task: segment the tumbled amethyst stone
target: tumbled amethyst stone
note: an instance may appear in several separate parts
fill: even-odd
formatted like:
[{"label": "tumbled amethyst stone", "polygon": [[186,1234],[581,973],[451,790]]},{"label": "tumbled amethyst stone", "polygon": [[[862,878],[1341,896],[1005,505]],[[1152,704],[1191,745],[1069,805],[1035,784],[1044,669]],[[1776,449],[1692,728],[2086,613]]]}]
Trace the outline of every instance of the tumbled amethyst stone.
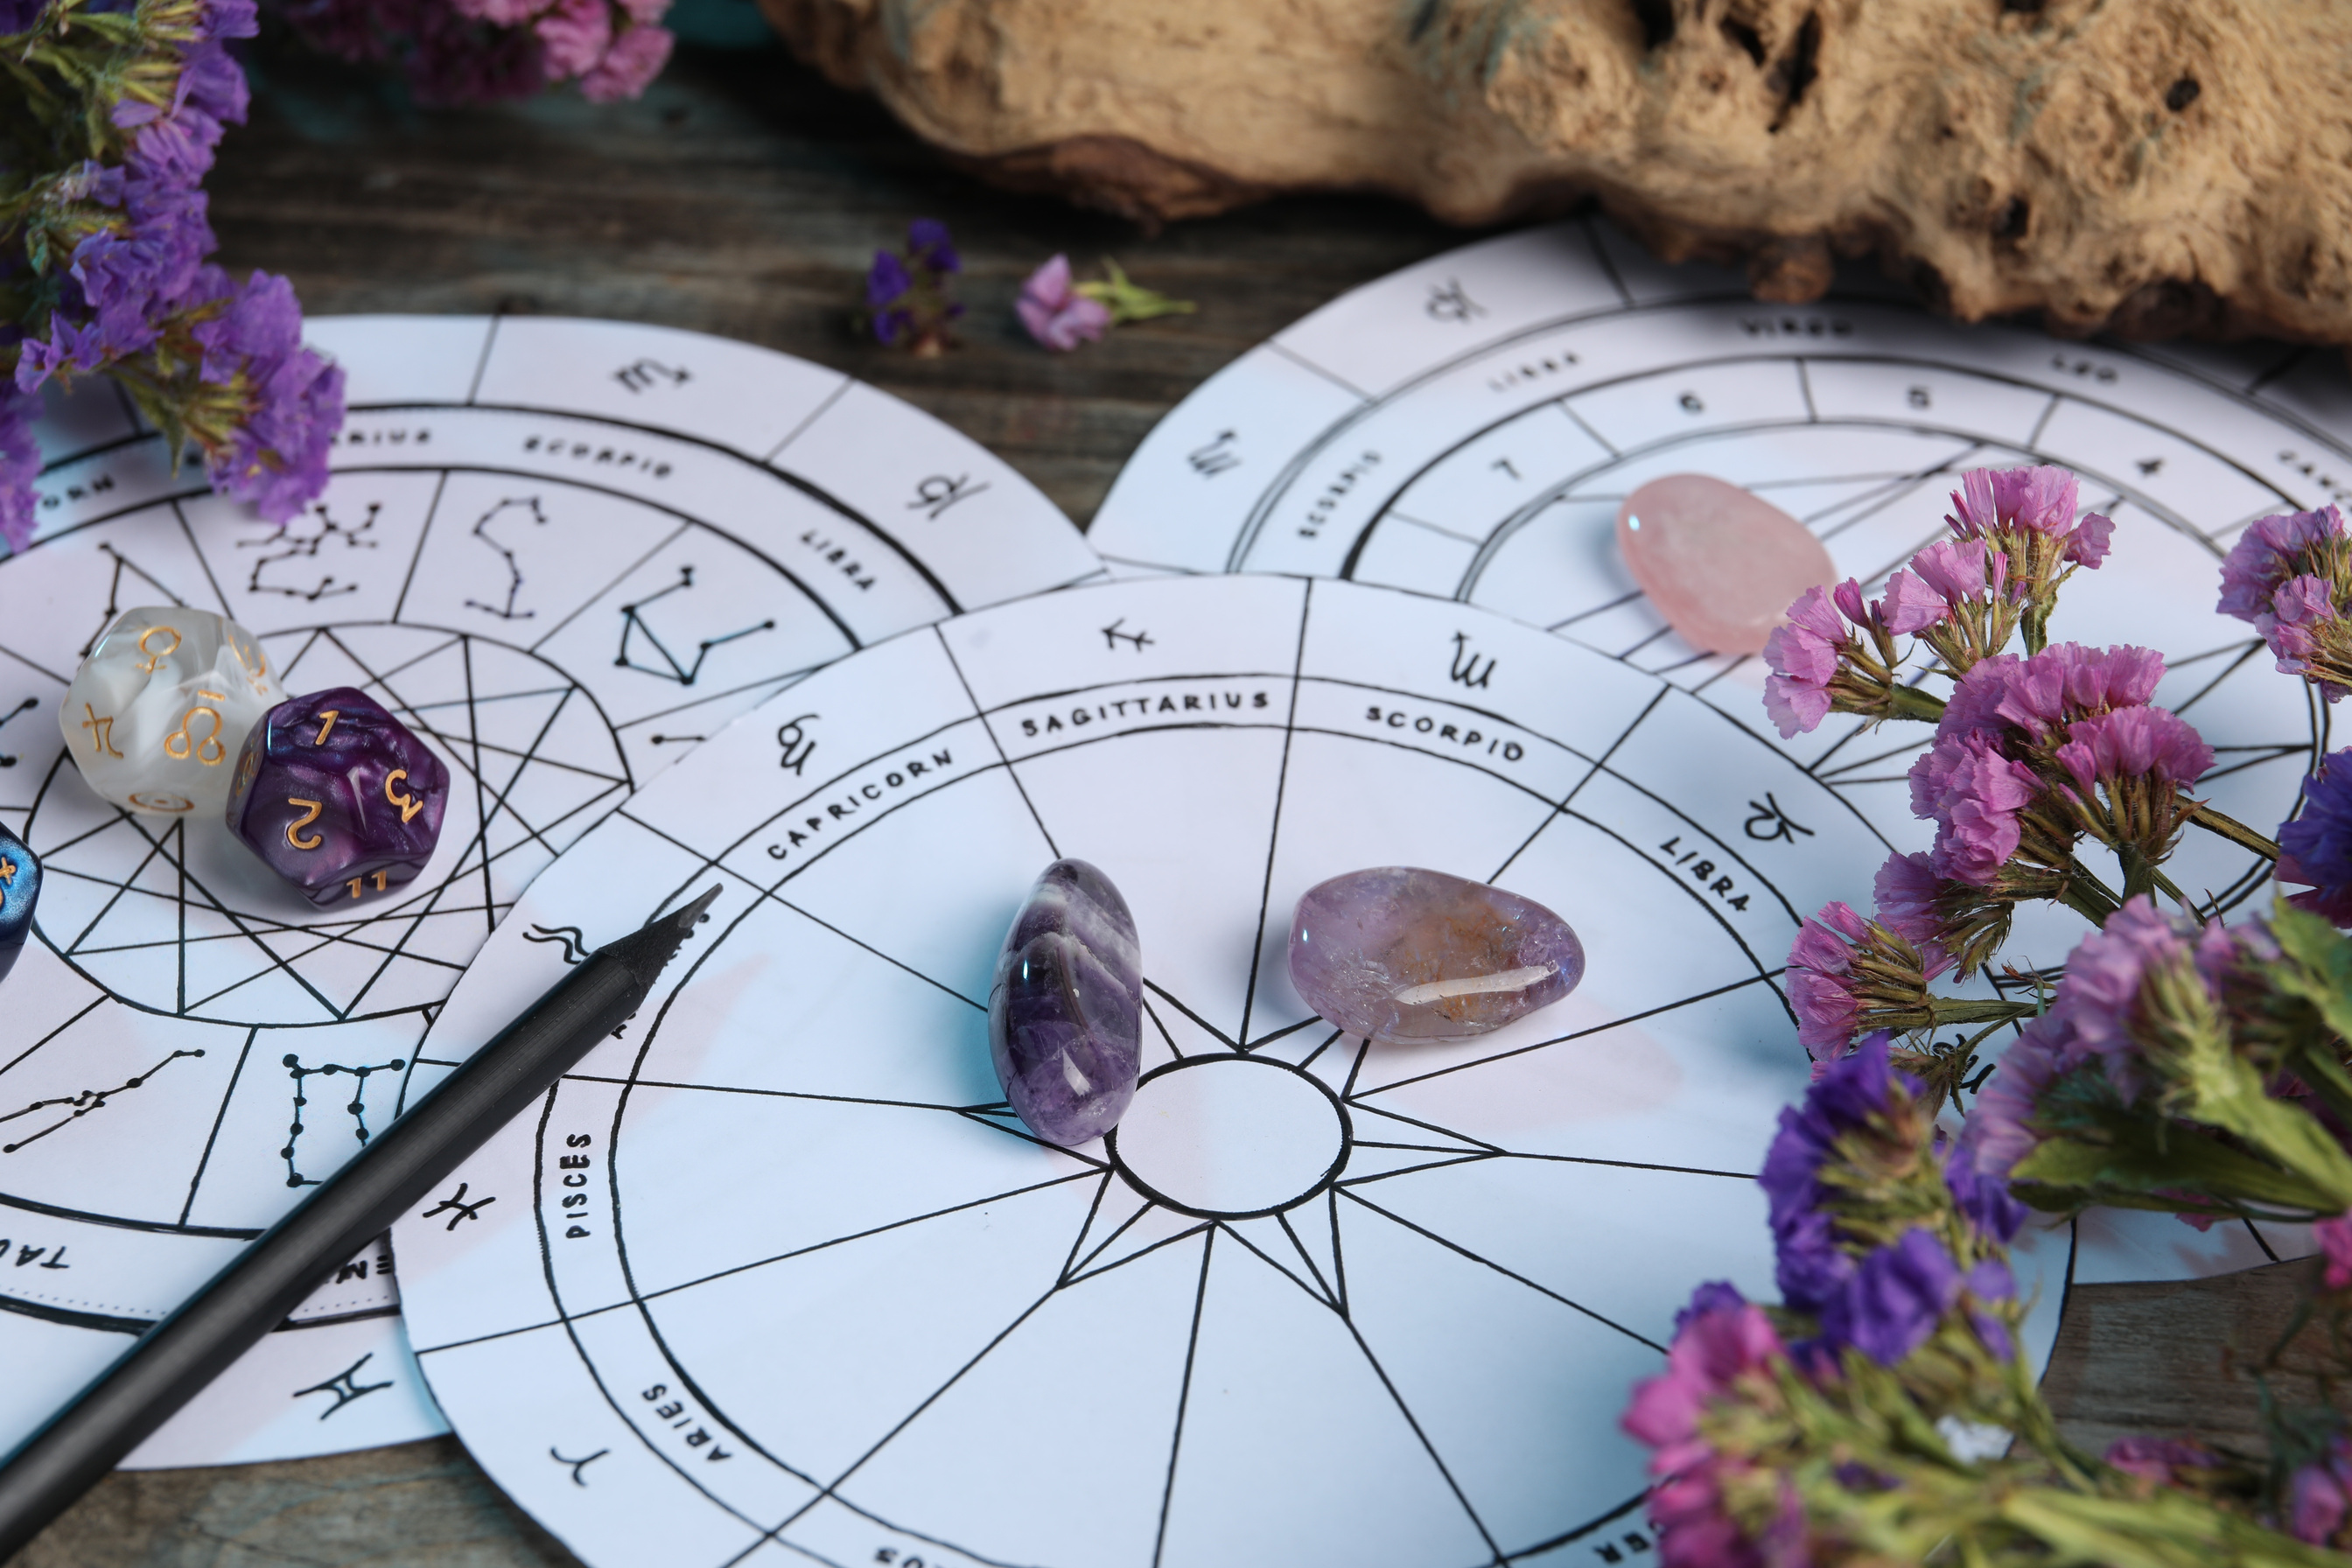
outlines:
[{"label": "tumbled amethyst stone", "polygon": [[248,733],[238,760],[226,808],[227,826],[243,842],[320,908],[346,905],[414,880],[429,861],[438,840],[448,793],[448,769],[434,752],[374,700],[355,689],[337,688],[296,698],[273,707]]},{"label": "tumbled amethyst stone", "polygon": [[1350,1034],[1391,1043],[1455,1040],[1489,1033],[1566,996],[1583,976],[1584,953],[1575,932],[1549,909],[1503,889],[1430,869],[1381,868],[1352,872],[1312,887],[1296,905],[1287,958],[1294,986],[1325,1019]]},{"label": "tumbled amethyst stone", "polygon": [[996,966],[989,1006],[989,1035],[992,1061],[1011,1104],[1028,1128],[1048,1142],[1075,1147],[1115,1127],[1134,1097],[1139,1070],[1142,984],[1135,924],[1122,896],[1100,870],[1085,861],[1065,858],[1049,865],[1015,918]]}]

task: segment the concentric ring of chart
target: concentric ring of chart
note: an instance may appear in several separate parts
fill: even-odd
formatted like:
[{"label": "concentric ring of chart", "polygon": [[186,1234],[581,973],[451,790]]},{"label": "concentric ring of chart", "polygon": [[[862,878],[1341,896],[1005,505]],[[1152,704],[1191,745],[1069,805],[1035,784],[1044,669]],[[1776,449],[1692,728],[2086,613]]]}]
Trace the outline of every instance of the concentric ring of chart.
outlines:
[{"label": "concentric ring of chart", "polygon": [[[1209,381],[1148,437],[1108,498],[1090,534],[1108,558],[1134,569],[1304,571],[1449,595],[1550,629],[1692,690],[1766,736],[1759,662],[1701,655],[1663,625],[1618,561],[1612,522],[1622,497],[1648,479],[1680,470],[1712,473],[1774,500],[1823,536],[1841,569],[1873,585],[1939,531],[1946,495],[1965,468],[2056,462],[2083,475],[2084,504],[2116,517],[2116,547],[2106,565],[2069,584],[2053,632],[2085,643],[2154,642],[2173,668],[2159,699],[2189,713],[2221,752],[2211,787],[2221,805],[2259,822],[2283,816],[2326,723],[2292,682],[2278,679],[2248,627],[2213,612],[2220,557],[2252,518],[2344,498],[2352,459],[2340,437],[2341,372],[2284,348],[2249,358],[2068,343],[2009,326],[1955,327],[1869,288],[1797,309],[1758,304],[1728,273],[1655,265],[1598,221],[1531,231],[1453,251],[1359,289],[1305,319]],[[1903,849],[1925,845],[1902,779],[1919,738],[1838,720],[1784,746]],[[2260,880],[2252,858],[2200,844],[2192,876],[2227,900]]]},{"label": "concentric ring of chart", "polygon": [[[1353,584],[1237,576],[1093,587],[960,617],[843,660],[787,695],[816,748],[804,772],[780,777],[765,713],[752,715],[618,812],[540,879],[509,923],[577,920],[602,942],[717,881],[715,914],[620,1041],[607,1042],[400,1229],[404,1300],[422,1364],[454,1426],[509,1493],[594,1563],[903,1561],[1102,1568],[1345,1561],[1472,1565],[1641,1532],[1642,1457],[1614,1420],[1701,1279],[1769,1290],[1770,1244],[1752,1173],[1807,1067],[1776,979],[1797,919],[1843,887],[1877,842],[1839,796],[1704,702],[1631,667],[1473,607]],[[1307,887],[1351,868],[1402,862],[1494,880],[1557,909],[1580,933],[1591,966],[1569,1000],[1493,1036],[1453,1046],[1373,1048],[1324,1026],[1290,988],[1284,957],[1289,907]],[[984,1005],[997,943],[1041,865],[1066,854],[1100,866],[1135,910],[1147,982],[1146,1083],[1111,1149],[1042,1145],[1007,1110],[989,1068]],[[563,965],[502,930],[438,1026],[477,1034],[548,984]]]},{"label": "concentric ring of chart", "polygon": [[[610,322],[356,317],[310,324],[350,374],[352,405],[325,494],[281,531],[209,494],[196,471],[172,472],[162,448],[100,384],[48,412],[37,543],[0,563],[0,591],[19,613],[0,634],[0,812],[42,857],[47,875],[35,945],[10,978],[19,1026],[0,1070],[0,1230],[46,1261],[0,1279],[0,1328],[34,1361],[66,1369],[109,1358],[453,1064],[419,1050],[431,1020],[485,938],[533,876],[646,781],[740,711],[855,648],[973,605],[1079,581],[1098,570],[1076,531],[1017,474],[948,427],[835,372],[722,340]],[[449,764],[454,795],[435,860],[409,888],[344,910],[314,910],[213,822],[121,813],[82,784],[55,717],[76,664],[117,611],[154,603],[219,610],[255,631],[289,691],[352,685],[381,700]]]}]

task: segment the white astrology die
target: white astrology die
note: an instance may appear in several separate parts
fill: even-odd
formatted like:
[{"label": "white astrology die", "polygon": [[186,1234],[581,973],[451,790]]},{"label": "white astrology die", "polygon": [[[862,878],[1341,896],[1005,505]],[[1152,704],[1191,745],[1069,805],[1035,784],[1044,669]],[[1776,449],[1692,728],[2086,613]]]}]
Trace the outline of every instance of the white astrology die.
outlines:
[{"label": "white astrology die", "polygon": [[222,816],[239,750],[250,727],[287,695],[268,668],[266,655],[251,632],[217,614],[181,606],[131,608],[114,622],[78,669],[58,715],[68,751],[92,789],[110,801],[139,811],[176,815],[194,812]]}]

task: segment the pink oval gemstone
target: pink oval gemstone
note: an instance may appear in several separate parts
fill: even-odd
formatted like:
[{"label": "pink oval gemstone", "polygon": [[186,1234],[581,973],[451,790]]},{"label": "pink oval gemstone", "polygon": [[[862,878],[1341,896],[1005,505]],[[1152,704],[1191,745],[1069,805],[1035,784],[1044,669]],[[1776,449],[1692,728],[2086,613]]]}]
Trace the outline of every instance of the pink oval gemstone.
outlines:
[{"label": "pink oval gemstone", "polygon": [[1627,497],[1617,518],[1617,537],[1622,557],[1638,584],[1676,633],[1696,648],[1711,653],[1759,654],[1789,605],[1810,588],[1837,581],[1835,566],[1824,546],[1798,520],[1742,489],[1707,476],[1681,473],[1649,481]]}]

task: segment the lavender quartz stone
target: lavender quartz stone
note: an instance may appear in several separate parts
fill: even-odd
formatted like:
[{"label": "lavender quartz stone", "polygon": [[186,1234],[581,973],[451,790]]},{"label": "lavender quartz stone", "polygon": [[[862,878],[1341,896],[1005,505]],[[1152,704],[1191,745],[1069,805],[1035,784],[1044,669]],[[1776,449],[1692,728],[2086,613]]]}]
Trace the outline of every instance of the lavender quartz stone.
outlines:
[{"label": "lavender quartz stone", "polygon": [[1065,858],[1049,865],[1015,918],[996,966],[989,1009],[989,1037],[994,1067],[1013,1107],[1028,1128],[1047,1142],[1072,1147],[1101,1135],[1117,1124],[1135,1095],[1140,1062],[1141,976],[1135,924],[1123,898],[1101,871],[1085,861]]},{"label": "lavender quartz stone", "polygon": [[1456,1040],[1491,1032],[1566,996],[1583,976],[1584,953],[1575,932],[1551,910],[1503,889],[1430,869],[1382,868],[1348,873],[1310,889],[1296,905],[1287,957],[1294,986],[1321,1016],[1348,1033],[1391,1044]]},{"label": "lavender quartz stone", "polygon": [[437,756],[374,700],[356,689],[341,687],[293,699],[270,709],[247,737],[236,769],[226,812],[229,828],[250,848],[320,908],[334,907],[390,890],[414,879],[429,862],[438,840],[448,794],[448,770]]}]

